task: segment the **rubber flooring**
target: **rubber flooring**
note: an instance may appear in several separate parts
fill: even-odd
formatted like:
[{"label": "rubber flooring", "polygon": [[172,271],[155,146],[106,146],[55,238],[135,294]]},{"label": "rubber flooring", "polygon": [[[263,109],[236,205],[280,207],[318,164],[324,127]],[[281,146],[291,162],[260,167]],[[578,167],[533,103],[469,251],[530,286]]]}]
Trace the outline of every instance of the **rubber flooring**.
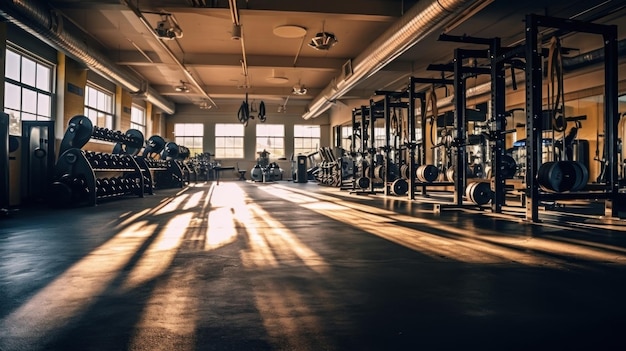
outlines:
[{"label": "rubber flooring", "polygon": [[548,213],[543,223],[527,223],[518,217],[460,208],[434,215],[431,204],[375,195],[355,195],[332,188],[286,182],[262,184],[239,181],[226,181],[158,191],[152,197],[119,199],[90,207],[68,208],[28,207],[0,220],[0,350],[173,350],[626,350],[626,228],[621,221],[609,221],[593,216],[556,216]]}]

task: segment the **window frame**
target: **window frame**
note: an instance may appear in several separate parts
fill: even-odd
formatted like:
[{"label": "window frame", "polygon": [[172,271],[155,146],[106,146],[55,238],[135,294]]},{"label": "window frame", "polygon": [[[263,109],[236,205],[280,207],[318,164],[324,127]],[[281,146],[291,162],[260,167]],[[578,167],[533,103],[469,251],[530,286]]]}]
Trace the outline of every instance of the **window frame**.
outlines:
[{"label": "window frame", "polygon": [[[93,82],[87,81],[84,92],[84,115],[90,118],[94,126],[111,129],[111,130],[115,128],[115,93],[110,91],[95,84]],[[110,102],[108,105],[109,111],[102,109],[99,102],[101,96],[110,98]],[[93,106],[88,103],[91,96],[90,90],[96,91],[96,106]],[[104,118],[104,123],[98,123],[100,118]],[[97,115],[94,118],[92,114],[93,112]]]},{"label": "window frame", "polygon": [[[296,124],[292,127],[294,127],[293,154],[296,155],[301,154],[305,155],[318,150],[321,143],[321,126],[317,125],[300,124]],[[298,135],[297,128],[308,129],[317,129],[317,136],[308,136]],[[309,141],[310,148],[298,147],[298,141],[304,141],[300,144],[304,145],[305,141]]]},{"label": "window frame", "polygon": [[[9,134],[14,135],[21,135],[21,121],[54,121],[55,99],[56,66],[55,64],[21,48],[8,41],[5,50],[5,65],[4,69],[5,81],[5,97],[4,112],[8,114],[10,119],[9,126]],[[16,69],[8,66],[9,64],[11,55],[16,55],[19,61],[18,76],[16,77],[12,73],[6,74],[11,69]],[[23,74],[25,61],[34,63],[34,69],[28,70],[32,75],[32,84],[26,82]],[[41,87],[39,79],[40,67],[44,69],[47,74],[47,87]],[[19,90],[16,96],[7,97],[7,93],[11,91],[15,92]],[[25,106],[24,101],[30,101],[34,98],[35,102],[30,106]],[[15,103],[16,99],[18,102],[15,106],[10,103]],[[33,96],[25,96],[25,94]]]},{"label": "window frame", "polygon": [[[147,119],[146,114],[146,110],[145,108],[141,106],[136,104],[131,104],[131,108],[130,129],[136,129],[142,132],[145,137],[146,131],[146,123]],[[141,119],[142,119],[141,123],[134,121],[133,119],[135,115],[134,111],[141,111]]]},{"label": "window frame", "polygon": [[204,123],[174,123],[174,142],[178,145],[187,147],[190,151],[190,156],[195,156],[196,154],[200,154],[204,152]]},{"label": "window frame", "polygon": [[[285,157],[285,124],[268,124],[265,123],[261,124],[256,124],[256,135],[255,152],[259,153],[263,151],[266,151],[270,153],[270,157],[275,158],[280,158]],[[272,127],[276,127],[277,126],[281,126],[282,135],[272,135],[271,133],[265,134],[259,133],[260,128],[262,133],[264,128],[268,130]],[[276,145],[279,140],[280,148],[269,145]],[[271,143],[267,143],[266,140],[271,140]],[[275,151],[280,150],[280,153]]]},{"label": "window frame", "polygon": [[[215,159],[244,159],[245,155],[245,128],[243,124],[239,123],[215,123]],[[239,133],[228,133],[227,130],[232,130],[235,126]],[[237,143],[242,146],[238,148]],[[231,152],[226,152],[227,149]]]}]

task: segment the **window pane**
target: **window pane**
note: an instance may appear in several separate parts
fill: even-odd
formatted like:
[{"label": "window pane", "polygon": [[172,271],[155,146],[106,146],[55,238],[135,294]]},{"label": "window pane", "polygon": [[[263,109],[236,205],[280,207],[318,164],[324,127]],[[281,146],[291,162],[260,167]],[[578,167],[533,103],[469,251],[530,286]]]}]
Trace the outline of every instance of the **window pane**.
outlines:
[{"label": "window pane", "polygon": [[47,92],[50,92],[51,81],[50,76],[51,70],[47,67],[40,64],[37,64],[37,66],[36,87]]},{"label": "window pane", "polygon": [[36,115],[34,114],[23,113],[22,116],[22,120],[26,120],[33,121],[37,120]]},{"label": "window pane", "polygon": [[48,118],[51,114],[51,107],[50,105],[51,99],[49,95],[38,93],[37,96],[37,114],[41,116],[48,116]]},{"label": "window pane", "polygon": [[18,81],[20,81],[20,56],[16,53],[6,49],[5,75],[5,77]]},{"label": "window pane", "polygon": [[216,136],[244,136],[244,128],[242,124],[219,124],[219,123],[215,125],[216,131]]},{"label": "window pane", "polygon": [[27,89],[22,89],[22,101],[23,103],[22,110],[26,112],[33,113],[37,113],[37,94],[35,91]]},{"label": "window pane", "polygon": [[5,109],[5,114],[6,112],[9,116],[9,134],[12,135],[21,135],[21,119],[19,111],[14,111]]},{"label": "window pane", "polygon": [[21,110],[21,90],[19,86],[9,83],[5,83],[5,108],[15,109],[16,110]]},{"label": "window pane", "polygon": [[32,86],[36,86],[36,63],[32,60],[22,56],[22,78],[21,82],[28,85]]}]

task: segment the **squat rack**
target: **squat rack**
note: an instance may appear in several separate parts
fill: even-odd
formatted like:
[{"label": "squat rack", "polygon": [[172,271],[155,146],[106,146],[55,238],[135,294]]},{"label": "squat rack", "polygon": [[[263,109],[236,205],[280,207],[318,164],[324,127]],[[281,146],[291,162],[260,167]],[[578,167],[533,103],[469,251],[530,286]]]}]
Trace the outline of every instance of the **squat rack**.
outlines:
[{"label": "squat rack", "polygon": [[[622,206],[623,198],[619,193],[617,149],[618,121],[618,58],[617,26],[596,24],[581,21],[528,14],[525,19],[526,33],[526,41],[523,47],[526,63],[526,131],[527,135],[526,190],[526,204],[525,219],[534,222],[539,221],[539,215],[538,208],[541,201],[552,201],[566,199],[605,199],[605,215],[609,217],[618,217],[618,205]],[[542,143],[541,124],[543,115],[542,106],[542,62],[542,53],[539,47],[539,27],[558,29],[557,34],[569,32],[579,32],[602,35],[604,46],[604,121],[606,156],[609,170],[601,191],[596,191],[561,193],[553,193],[541,192],[536,178],[541,162]],[[501,58],[517,54],[516,50],[512,50]]]}]

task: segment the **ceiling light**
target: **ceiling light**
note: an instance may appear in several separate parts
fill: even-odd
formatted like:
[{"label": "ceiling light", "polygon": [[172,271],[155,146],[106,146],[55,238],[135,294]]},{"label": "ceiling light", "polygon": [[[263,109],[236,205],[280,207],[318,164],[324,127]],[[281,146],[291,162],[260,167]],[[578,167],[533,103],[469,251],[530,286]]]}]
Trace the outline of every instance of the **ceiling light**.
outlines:
[{"label": "ceiling light", "polygon": [[307,94],[307,88],[303,85],[298,84],[293,86],[293,94],[296,95],[302,96]]},{"label": "ceiling light", "polygon": [[267,77],[266,80],[268,83],[275,84],[283,84],[288,82],[289,80],[289,79],[285,77],[281,77],[273,76],[271,77]]},{"label": "ceiling light", "polygon": [[274,35],[284,38],[301,38],[306,35],[306,28],[300,26],[294,25],[283,25],[274,28],[273,31]]},{"label": "ceiling light", "polygon": [[333,33],[325,32],[318,32],[311,40],[308,45],[313,48],[317,50],[328,50],[335,45],[338,41]]},{"label": "ceiling light", "polygon": [[213,106],[206,101],[203,101],[199,104],[199,108],[202,110],[208,110],[212,108]]},{"label": "ceiling light", "polygon": [[183,37],[183,33],[181,28],[176,21],[172,14],[161,14],[161,21],[157,22],[156,28],[154,29],[159,38],[165,40],[171,40],[181,38]]},{"label": "ceiling light", "polygon": [[189,87],[185,84],[187,83],[181,80],[181,85],[175,87],[175,91],[180,92],[184,92],[186,93],[190,91]]}]

